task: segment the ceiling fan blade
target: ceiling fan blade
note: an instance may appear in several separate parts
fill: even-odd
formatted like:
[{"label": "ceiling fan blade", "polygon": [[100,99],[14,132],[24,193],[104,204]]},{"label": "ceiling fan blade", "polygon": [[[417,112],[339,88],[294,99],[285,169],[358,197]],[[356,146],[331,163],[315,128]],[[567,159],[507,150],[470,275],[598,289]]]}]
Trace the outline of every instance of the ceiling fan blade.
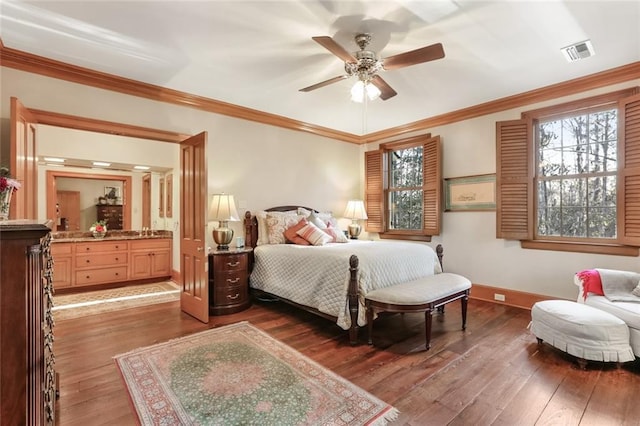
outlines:
[{"label": "ceiling fan blade", "polygon": [[413,65],[439,59],[443,58],[445,55],[443,47],[441,43],[437,43],[432,45],[421,48],[411,51],[399,54],[383,59],[383,68],[386,70],[396,69]]},{"label": "ceiling fan blade", "polygon": [[328,85],[345,79],[349,77],[346,75],[341,76],[335,77],[325,81],[312,85],[299,90],[299,91],[304,92],[308,92]]},{"label": "ceiling fan blade", "polygon": [[345,62],[352,63],[356,63],[357,61],[355,57],[332,39],[331,37],[327,36],[317,36],[311,38],[318,43]]},{"label": "ceiling fan blade", "polygon": [[386,100],[398,94],[397,92],[382,79],[379,75],[376,75],[371,78],[370,82],[378,88],[381,92],[380,97],[382,100]]}]

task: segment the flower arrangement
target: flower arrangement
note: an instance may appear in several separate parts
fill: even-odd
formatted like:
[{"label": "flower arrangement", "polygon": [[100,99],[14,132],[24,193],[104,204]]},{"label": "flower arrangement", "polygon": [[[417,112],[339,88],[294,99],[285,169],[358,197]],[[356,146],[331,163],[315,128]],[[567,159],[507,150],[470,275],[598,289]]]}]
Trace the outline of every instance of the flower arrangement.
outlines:
[{"label": "flower arrangement", "polygon": [[0,220],[7,220],[9,216],[10,204],[11,198],[14,191],[19,189],[21,185],[18,181],[10,177],[9,169],[6,167],[0,167]]},{"label": "flower arrangement", "polygon": [[6,167],[0,167],[0,194],[9,188],[11,188],[14,190],[18,190],[22,185],[16,180],[10,177],[9,169]]},{"label": "flower arrangement", "polygon": [[103,220],[99,221],[97,221],[93,223],[89,230],[92,232],[101,233],[105,233],[107,230],[106,222]]}]

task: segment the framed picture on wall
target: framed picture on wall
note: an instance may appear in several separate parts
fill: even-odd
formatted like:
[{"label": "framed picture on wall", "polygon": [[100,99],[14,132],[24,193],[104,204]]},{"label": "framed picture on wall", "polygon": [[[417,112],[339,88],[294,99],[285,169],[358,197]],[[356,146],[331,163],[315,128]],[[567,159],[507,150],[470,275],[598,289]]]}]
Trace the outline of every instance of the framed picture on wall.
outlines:
[{"label": "framed picture on wall", "polygon": [[117,199],[121,198],[121,192],[119,187],[105,186],[104,189],[104,196],[108,199]]},{"label": "framed picture on wall", "polygon": [[487,174],[454,178],[449,178],[444,180],[445,211],[496,211],[496,174]]}]

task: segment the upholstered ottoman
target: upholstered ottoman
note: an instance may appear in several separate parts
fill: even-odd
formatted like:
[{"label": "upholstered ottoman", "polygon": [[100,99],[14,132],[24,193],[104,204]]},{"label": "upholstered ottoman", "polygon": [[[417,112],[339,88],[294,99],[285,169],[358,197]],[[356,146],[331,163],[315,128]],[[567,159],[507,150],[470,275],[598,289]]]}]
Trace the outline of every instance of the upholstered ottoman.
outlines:
[{"label": "upholstered ottoman", "polygon": [[531,312],[532,320],[530,326],[531,331],[537,338],[539,343],[545,341],[551,345],[565,352],[578,358],[579,365],[584,368],[588,360],[610,362],[622,362],[633,361],[635,357],[629,343],[629,330],[625,322],[611,314],[589,306],[570,301],[558,300],[550,300],[535,303]]}]

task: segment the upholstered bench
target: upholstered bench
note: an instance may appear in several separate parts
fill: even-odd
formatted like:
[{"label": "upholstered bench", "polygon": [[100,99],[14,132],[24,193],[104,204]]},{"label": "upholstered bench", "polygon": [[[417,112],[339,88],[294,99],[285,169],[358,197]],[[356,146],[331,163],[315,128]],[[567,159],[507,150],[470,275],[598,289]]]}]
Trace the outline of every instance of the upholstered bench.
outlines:
[{"label": "upholstered bench", "polygon": [[365,302],[369,337],[367,343],[372,344],[372,336],[374,315],[375,311],[385,312],[402,313],[425,312],[426,350],[430,348],[432,321],[431,315],[433,310],[453,301],[460,299],[462,310],[462,330],[466,329],[467,302],[471,283],[467,278],[453,273],[440,273],[415,280],[368,292],[365,297]]},{"label": "upholstered bench", "polygon": [[590,306],[571,301],[559,300],[550,300],[535,303],[532,308],[530,330],[536,337],[539,344],[544,341],[565,352],[576,357],[579,365],[584,369],[588,360],[608,362],[627,362],[635,359],[630,343],[629,329],[624,321],[609,313]]}]

